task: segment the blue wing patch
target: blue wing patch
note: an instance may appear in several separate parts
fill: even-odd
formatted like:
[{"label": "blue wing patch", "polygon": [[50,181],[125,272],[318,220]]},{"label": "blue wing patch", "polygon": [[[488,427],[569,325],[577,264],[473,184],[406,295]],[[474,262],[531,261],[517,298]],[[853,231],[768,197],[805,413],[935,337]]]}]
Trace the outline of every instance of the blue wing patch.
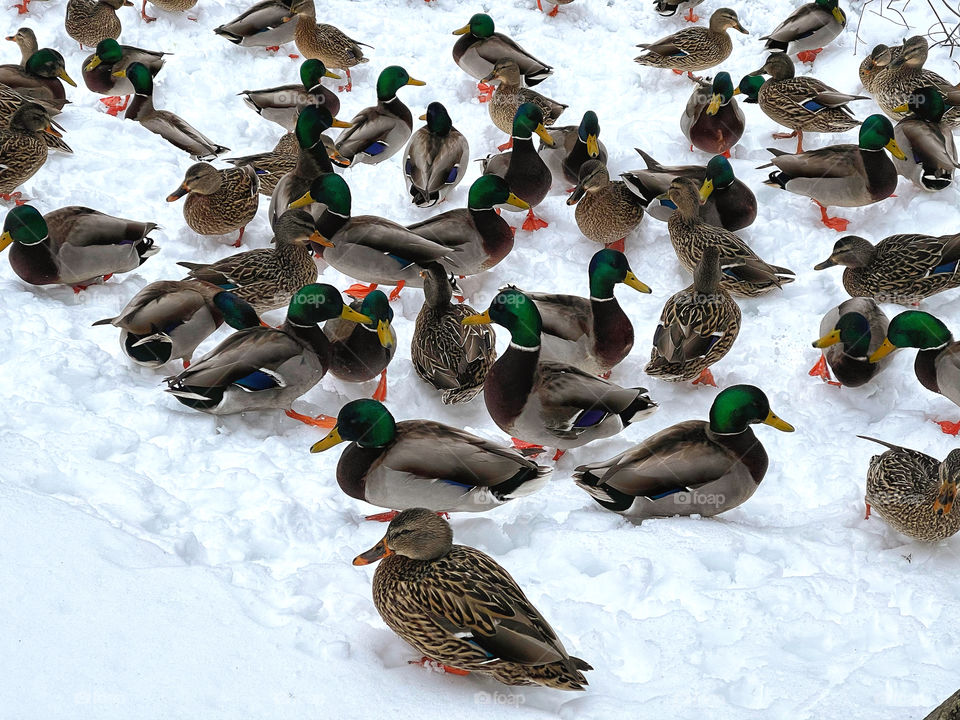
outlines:
[{"label": "blue wing patch", "polygon": [[389,148],[388,147],[387,144],[381,141],[375,141],[362,151],[362,152],[368,155],[373,156],[379,155]]},{"label": "blue wing patch", "polygon": [[251,391],[262,391],[280,387],[280,384],[274,376],[260,370],[258,370],[242,378],[235,380],[233,384],[237,385],[246,390]]},{"label": "blue wing patch", "polygon": [[459,174],[459,166],[454,166],[449,173],[445,182],[447,184],[451,184],[455,182]]},{"label": "blue wing patch", "polygon": [[603,410],[586,410],[575,421],[574,426],[583,428],[597,425],[609,414]]},{"label": "blue wing patch", "polygon": [[820,104],[814,100],[810,99],[802,103],[802,107],[807,110],[814,113],[818,112],[826,108],[825,106]]}]

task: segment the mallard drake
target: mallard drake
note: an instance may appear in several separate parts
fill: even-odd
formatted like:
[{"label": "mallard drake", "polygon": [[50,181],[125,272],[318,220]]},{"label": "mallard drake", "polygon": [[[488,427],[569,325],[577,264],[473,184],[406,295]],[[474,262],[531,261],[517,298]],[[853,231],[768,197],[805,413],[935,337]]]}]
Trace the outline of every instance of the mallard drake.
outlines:
[{"label": "mallard drake", "polygon": [[264,0],[255,4],[236,18],[214,29],[215,33],[238,45],[250,47],[262,47],[278,50],[279,46],[293,41],[296,23],[291,23],[296,14],[291,8],[292,0]]},{"label": "mallard drake", "polygon": [[622,180],[611,181],[605,164],[598,160],[589,160],[581,166],[579,181],[567,201],[568,205],[576,204],[575,217],[578,227],[585,237],[593,241],[622,252],[626,237],[638,227],[644,215],[644,204],[642,199],[631,191]]},{"label": "mallard drake", "polygon": [[766,41],[765,47],[768,51],[789,54],[796,53],[801,61],[812,63],[823,48],[841,34],[846,24],[846,16],[839,6],[838,0],[815,0],[801,6],[794,11],[768,35],[760,38]]},{"label": "mallard drake", "polygon": [[525,84],[532,87],[541,82],[553,72],[553,68],[534,57],[508,36],[495,32],[494,20],[488,14],[478,13],[472,16],[468,24],[454,31],[454,35],[461,36],[454,45],[452,55],[455,62],[462,70],[479,81],[478,88],[481,92],[481,102],[489,101],[493,88],[480,81],[489,74],[497,62],[505,58],[512,59],[519,65]]},{"label": "mallard drake", "polygon": [[655,11],[662,16],[667,17],[671,17],[677,14],[683,7],[687,7],[688,13],[682,18],[692,23],[699,21],[700,18],[694,12],[694,8],[703,2],[703,0],[654,0]]},{"label": "mallard drake", "polygon": [[697,515],[711,517],[739,506],[755,493],[768,468],[768,455],[749,425],[765,424],[784,432],[793,432],[794,428],[772,413],[767,396],[757,387],[750,385],[735,385],[720,392],[712,404],[708,421],[691,420],[675,424],[651,436],[635,447],[606,461],[580,466],[574,472],[575,483],[603,507],[638,521],[650,518]]},{"label": "mallard drake", "polygon": [[368,323],[358,323],[339,318],[328,320],[322,328],[331,343],[330,374],[342,380],[359,383],[371,380],[379,375],[380,381],[372,397],[379,401],[385,401],[387,394],[386,371],[398,345],[396,333],[391,324],[395,315],[386,296],[380,290],[374,290],[361,300],[354,301],[349,307],[370,319]]},{"label": "mallard drake", "polygon": [[209,283],[190,280],[177,281],[159,281],[148,284],[133,297],[116,317],[99,320],[92,325],[112,325],[121,329],[120,344],[125,354],[138,365],[157,368],[172,360],[182,359],[185,367],[189,367],[194,352],[199,345],[225,322],[237,330],[258,326],[261,321],[252,306],[233,294]]},{"label": "mallard drake", "polygon": [[108,113],[115,116],[120,112],[126,109],[130,94],[136,92],[133,85],[127,78],[114,75],[117,70],[124,69],[134,62],[138,62],[146,67],[154,78],[164,64],[164,52],[146,50],[131,46],[118,44],[116,40],[108,38],[99,42],[94,53],[86,58],[83,65],[82,76],[84,83],[90,91],[103,95],[116,96],[127,95],[127,101],[123,102],[108,100],[100,100],[109,107]]},{"label": "mallard drake", "polygon": [[520,290],[508,287],[500,291],[493,299],[487,311],[462,319],[464,325],[496,323],[507,329],[512,338],[506,352],[491,366],[484,383],[484,400],[491,418],[504,431],[526,444],[551,445],[558,448],[557,458],[566,450],[584,445],[592,441],[616,435],[628,425],[652,414],[658,407],[642,387],[624,388],[567,364],[541,360],[542,320],[535,302]]},{"label": "mallard drake", "polygon": [[[274,149],[268,152],[234,158],[225,158],[224,161],[237,167],[248,166],[253,167],[259,180],[259,191],[261,195],[272,197],[274,190],[282,177],[296,168],[298,157],[297,151],[299,147],[294,134],[285,134],[278,142]],[[293,137],[293,149],[291,153],[290,141]]]},{"label": "mallard drake", "polygon": [[115,12],[122,6],[134,6],[130,0],[67,0],[64,26],[67,34],[82,46],[96,47],[100,41],[106,38],[116,39],[121,34],[121,23]]},{"label": "mallard drake", "polygon": [[530,495],[545,485],[553,469],[538,465],[512,449],[503,447],[458,428],[428,420],[410,420],[397,422],[386,408],[375,399],[362,399],[347,403],[338,413],[337,424],[326,437],[311,447],[312,453],[322,452],[343,442],[351,442],[341,453],[337,468],[337,483],[349,497],[394,511],[366,519],[386,519],[396,515],[395,511],[424,506],[435,512],[481,512],[492,509],[516,498]]},{"label": "mallard drake", "polygon": [[17,30],[15,34],[10,36],[5,36],[7,41],[15,42],[21,53],[21,59],[20,66],[24,67],[31,56],[39,50],[39,45],[35,34],[33,30],[27,27],[22,27]]},{"label": "mallard drake", "polygon": [[755,71],[751,75],[769,74],[770,78],[761,85],[757,93],[758,103],[762,111],[777,123],[791,129],[791,133],[774,133],[773,137],[777,139],[797,137],[797,153],[803,153],[803,132],[835,133],[843,132],[857,126],[859,122],[847,106],[850,101],[870,99],[865,96],[850,95],[838,92],[819,80],[809,76],[796,77],[793,61],[784,52],[775,52],[768,57],[763,67]]},{"label": "mallard drake", "polygon": [[114,71],[113,76],[129,78],[136,95],[127,108],[123,118],[140,123],[144,128],[157,135],[176,147],[188,153],[196,160],[211,160],[220,154],[229,151],[227,147],[214,143],[174,113],[162,110],[155,110],[153,102],[153,78],[149,69],[140,62],[132,62],[127,67]]},{"label": "mallard drake", "polygon": [[735,11],[728,8],[720,8],[713,13],[709,22],[709,27],[689,27],[651,43],[643,43],[636,45],[647,52],[634,59],[639,64],[652,67],[685,71],[692,78],[692,71],[709,69],[721,63],[729,57],[732,51],[732,42],[727,33],[730,28],[735,29],[744,34],[748,34],[741,24]]},{"label": "mallard drake", "polygon": [[410,77],[404,68],[397,66],[389,66],[380,73],[377,83],[377,105],[366,108],[353,117],[348,128],[342,131],[335,142],[335,153],[331,157],[336,164],[342,167],[349,167],[354,163],[377,164],[387,159],[403,148],[412,133],[412,116],[408,107],[397,98],[397,91],[406,85],[423,86],[424,82]]},{"label": "mallard drake", "polygon": [[225,235],[239,229],[240,233],[234,247],[240,247],[245,227],[256,215],[259,202],[259,177],[255,169],[248,165],[219,170],[207,163],[199,162],[188,168],[180,186],[165,199],[169,202],[174,202],[187,195],[183,208],[183,215],[189,227],[195,232],[202,235]]},{"label": "mallard drake", "polygon": [[[51,126],[62,133],[63,129],[52,117],[58,113],[56,107],[47,103],[27,97],[9,88],[0,86],[0,128],[7,128],[15,112],[25,105],[35,103],[43,108],[51,118],[50,122]],[[69,154],[73,152],[69,145],[62,138],[50,133],[43,132],[39,135],[49,149],[54,149]]]},{"label": "mallard drake", "polygon": [[579,181],[579,169],[588,159],[595,159],[607,164],[607,149],[599,139],[600,128],[597,116],[593,111],[586,111],[583,116],[579,126],[550,127],[548,132],[554,142],[551,146],[541,141],[537,151],[550,169],[555,181],[562,178],[575,186]]},{"label": "mallard drake", "polygon": [[859,77],[865,90],[872,95],[875,91],[874,86],[877,77],[881,71],[887,68],[892,60],[900,55],[902,48],[898,47],[891,48],[884,44],[877,44],[861,63],[859,67]]},{"label": "mallard drake", "polygon": [[496,360],[495,335],[491,327],[479,325],[463,326],[460,321],[477,313],[466,303],[452,304],[453,286],[444,267],[438,263],[425,263],[420,273],[423,280],[424,303],[418,314],[411,344],[411,359],[418,376],[442,393],[441,397],[443,404],[456,404],[468,402],[481,392],[488,370]]},{"label": "mallard drake", "polygon": [[719,154],[729,157],[729,151],[742,137],[745,125],[745,118],[734,97],[734,88],[729,72],[719,72],[710,83],[699,79],[696,88],[689,99],[681,119],[681,129],[685,137],[691,142],[691,146],[712,154]]},{"label": "mallard drake", "polygon": [[[150,3],[156,7],[168,12],[184,12],[196,6],[197,0],[149,0]],[[143,0],[142,4],[141,15],[142,19],[147,23],[154,22],[157,18],[146,14],[146,7],[148,0]]]},{"label": "mallard drake", "polygon": [[704,166],[695,165],[683,166],[663,166],[642,150],[636,149],[646,163],[646,169],[630,171],[620,175],[630,190],[644,199],[649,216],[667,222],[675,209],[664,196],[673,180],[678,177],[687,177],[699,184],[701,201],[698,214],[707,224],[735,231],[750,226],[757,217],[757,202],[755,196],[748,186],[737,178],[728,159],[719,155],[715,156]]},{"label": "mallard drake", "polygon": [[337,89],[347,92],[352,91],[352,82],[350,68],[362,63],[366,63],[370,60],[364,57],[361,47],[372,47],[352,39],[335,26],[316,22],[316,11],[314,0],[294,0],[291,7],[295,15],[293,19],[295,23],[294,40],[300,53],[304,58],[321,60],[325,66],[344,70],[347,78],[347,84]]},{"label": "mallard drake", "polygon": [[513,121],[519,106],[524,103],[533,103],[540,109],[543,116],[543,125],[548,126],[553,125],[568,105],[557,102],[535,91],[523,87],[523,77],[516,61],[510,58],[503,58],[498,60],[489,74],[482,79],[483,83],[499,82],[488,105],[490,119],[496,127],[511,136],[507,143],[498,147],[501,151],[512,147],[512,135]]},{"label": "mallard drake", "polygon": [[894,135],[898,145],[907,158],[904,162],[895,158],[894,163],[900,175],[910,180],[918,187],[929,192],[943,190],[952,184],[954,170],[959,167],[956,148],[951,128],[943,122],[946,106],[943,94],[936,88],[929,86],[917,90],[911,95],[907,104],[910,114],[894,126]]},{"label": "mallard drake", "polygon": [[668,222],[668,228],[673,246],[681,265],[693,274],[706,247],[714,246],[718,248],[722,270],[720,287],[738,297],[756,297],[795,280],[795,274],[787,268],[768,264],[761,259],[734,233],[719,227],[708,225],[698,214],[700,195],[696,183],[689,178],[679,177],[672,181],[668,193],[668,198],[676,207]]},{"label": "mallard drake", "polygon": [[960,511],[953,512],[960,475],[960,450],[952,450],[942,462],[926,454],[867,436],[861,435],[857,437],[885,446],[888,450],[871,458],[867,473],[865,499],[867,506],[866,518],[870,517],[871,509],[875,509],[880,517],[899,533],[924,542],[935,542],[952,536],[960,530]]},{"label": "mallard drake", "polygon": [[431,102],[419,120],[426,120],[426,126],[417,130],[410,139],[405,152],[403,166],[407,190],[414,204],[420,207],[431,207],[444,200],[447,194],[461,182],[469,163],[469,145],[466,137],[454,127],[445,107],[440,102]]},{"label": "mallard drake", "polygon": [[66,72],[63,56],[58,52],[50,48],[42,48],[33,54],[23,67],[11,64],[0,65],[0,83],[18,92],[24,96],[46,105],[52,105],[58,113],[68,101],[61,80],[76,88],[75,83]]},{"label": "mallard drake", "polygon": [[820,207],[822,224],[838,231],[845,231],[850,221],[827,215],[827,206],[857,207],[871,204],[887,198],[895,191],[897,183],[897,169],[882,150],[886,149],[897,159],[907,158],[896,143],[892,123],[881,115],[870,115],[860,127],[858,145],[846,144],[830,146],[797,154],[789,154],[773,148],[768,149],[775,157],[761,168],[775,166],[778,170],[771,172],[764,184],[809,197]]},{"label": "mallard drake", "polygon": [[960,263],[960,233],[936,237],[920,234],[899,234],[886,237],[875,246],[863,238],[856,236],[847,236],[837,241],[828,259],[815,266],[816,271],[839,265],[844,266],[843,285],[851,297],[869,297],[879,302],[887,302],[909,305],[941,292],[960,286],[958,267]]},{"label": "mallard drake", "polygon": [[513,147],[512,151],[489,156],[483,161],[483,173],[497,175],[505,179],[511,191],[529,206],[527,217],[522,226],[524,230],[531,231],[546,227],[548,223],[535,216],[533,210],[546,196],[552,184],[552,178],[550,170],[534,149],[531,136],[534,132],[549,146],[554,142],[544,127],[542,111],[534,104],[525,102],[517,109],[512,130]]},{"label": "mallard drake", "polygon": [[272,247],[256,249],[232,255],[211,264],[184,262],[177,263],[189,269],[188,278],[207,282],[230,291],[249,303],[260,313],[285,306],[301,287],[317,280],[318,270],[308,246],[310,241],[319,243],[324,241],[314,229],[312,216],[302,211],[288,211],[277,221]]},{"label": "mallard drake", "polygon": [[448,255],[441,261],[449,271],[461,276],[473,275],[491,269],[510,253],[514,244],[514,229],[495,211],[495,206],[507,204],[520,209],[528,209],[528,205],[513,194],[504,179],[496,175],[484,175],[474,181],[469,191],[467,208],[451,210],[406,227],[418,235],[448,248]]},{"label": "mallard drake", "polygon": [[[873,299],[862,297],[854,297],[831,309],[823,318],[820,325],[820,338],[812,343],[813,347],[824,350],[820,360],[810,372],[810,376],[818,376],[830,384],[849,387],[858,387],[864,385],[886,366],[886,361],[871,364],[868,360],[869,356],[878,349],[886,336],[889,319]],[[831,380],[827,365],[837,380]]]},{"label": "mallard drake", "polygon": [[5,200],[19,200],[20,194],[13,191],[32,177],[46,162],[48,154],[47,143],[42,139],[42,134],[49,134],[55,137],[60,137],[59,133],[53,129],[49,115],[41,105],[31,102],[25,102],[11,116],[8,127],[0,130],[0,197]]},{"label": "mallard drake", "polygon": [[72,286],[78,292],[92,284],[99,284],[114,274],[132,271],[160,250],[147,235],[158,225],[118,218],[81,206],[64,207],[43,215],[30,205],[21,205],[11,209],[5,217],[0,245],[0,251],[10,245],[9,261],[14,271],[22,280],[33,285],[63,284]]},{"label": "mallard drake", "polygon": [[523,593],[508,572],[487,555],[469,546],[453,545],[450,524],[425,507],[405,510],[392,520],[382,541],[353,560],[355,566],[381,561],[372,579],[374,604],[387,625],[428,660],[440,664],[445,671],[460,674],[475,672],[490,676],[506,685],[537,685],[566,690],[581,690],[587,683],[582,671],[593,669],[588,663],[567,653],[555,632]]},{"label": "mallard drake", "polygon": [[292,403],[316,385],[327,371],[330,361],[330,342],[319,326],[324,321],[339,317],[358,322],[369,322],[369,318],[361,315],[343,303],[339,291],[327,284],[308,284],[298,290],[289,301],[287,319],[277,328],[260,326],[244,329],[232,334],[201,359],[177,375],[166,378],[167,389],[179,402],[195,410],[216,415],[224,415],[257,410],[284,409],[289,417],[311,424],[330,426],[325,420],[307,417],[293,411]]},{"label": "mallard drake", "polygon": [[[887,115],[898,120],[907,115],[909,96],[919,88],[927,86],[935,87],[944,92],[958,88],[938,74],[923,67],[927,59],[929,47],[926,37],[917,35],[905,40],[899,54],[891,60],[884,70],[878,73],[873,83],[873,92],[876,102]],[[953,128],[960,127],[960,106],[950,107],[943,117],[943,122]]]},{"label": "mallard drake", "polygon": [[292,84],[258,90],[245,90],[240,93],[245,104],[264,118],[280,125],[291,133],[295,128],[298,115],[304,107],[312,105],[322,105],[334,117],[340,110],[340,101],[336,95],[321,84],[321,79],[326,77],[340,80],[340,76],[328,71],[322,62],[316,59],[308,59],[301,64],[300,69],[301,84]]},{"label": "mallard drake", "polygon": [[719,286],[722,276],[719,248],[712,245],[704,249],[695,271],[693,284],[670,297],[663,307],[658,325],[654,334],[650,360],[644,370],[648,375],[672,382],[692,381],[696,384],[716,385],[710,367],[725,356],[733,346],[741,328],[741,311],[729,293]]}]

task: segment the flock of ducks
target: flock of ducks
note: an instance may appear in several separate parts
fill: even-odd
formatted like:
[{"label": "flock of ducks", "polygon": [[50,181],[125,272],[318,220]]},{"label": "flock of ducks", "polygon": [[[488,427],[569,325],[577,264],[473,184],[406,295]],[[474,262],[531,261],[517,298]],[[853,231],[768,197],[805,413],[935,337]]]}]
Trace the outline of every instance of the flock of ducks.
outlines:
[{"label": "flock of ducks", "polygon": [[[354,564],[381,562],[374,577],[374,602],[388,625],[430,660],[453,672],[481,672],[506,683],[582,690],[590,664],[567,653],[556,634],[500,564],[473,548],[452,544],[452,530],[437,513],[486,511],[544,487],[553,469],[532,459],[548,445],[561,453],[617,434],[658,409],[645,387],[623,387],[605,379],[635,346],[633,325],[614,295],[619,284],[649,294],[626,260],[623,240],[649,215],[666,223],[676,255],[694,282],[668,299],[653,338],[647,374],[673,382],[715,383],[709,369],[733,348],[743,320],[736,298],[763,296],[796,279],[792,270],[762,260],[737,234],[757,218],[757,197],[735,176],[728,154],[745,133],[746,118],[735,96],[755,105],[799,140],[796,154],[772,150],[768,185],[815,200],[828,227],[845,231],[847,221],[827,216],[827,208],[869,205],[892,195],[899,174],[929,193],[950,187],[957,161],[952,132],[960,120],[960,89],[923,67],[929,46],[919,35],[896,47],[876,46],[860,67],[860,81],[884,112],[857,120],[848,105],[868,97],[843,94],[808,74],[797,78],[792,55],[809,62],[844,29],[847,19],[835,0],[816,0],[798,8],[764,39],[770,54],[761,68],[738,81],[722,70],[710,79],[692,75],[722,64],[734,50],[728,30],[747,33],[733,9],[715,9],[707,26],[692,26],[640,47],[639,65],[688,73],[696,85],[679,121],[692,146],[713,155],[705,165],[666,166],[638,149],[647,167],[610,179],[597,113],[587,110],[578,125],[555,125],[568,106],[532,90],[553,72],[479,13],[454,33],[453,60],[477,82],[493,125],[510,136],[469,189],[467,204],[405,227],[380,216],[352,214],[348,167],[400,158],[408,196],[417,207],[434,208],[461,182],[471,151],[443,104],[430,102],[415,133],[411,111],[398,96],[405,87],[425,85],[398,65],[381,69],[374,104],[344,122],[337,93],[320,83],[342,69],[351,90],[350,68],[367,61],[363,44],[317,19],[313,0],[265,0],[213,31],[237,45],[273,48],[293,41],[303,59],[297,84],[240,92],[244,104],[286,132],[270,152],[228,159],[224,170],[206,162],[228,152],[176,115],[153,107],[152,91],[166,54],[120,44],[118,11],[128,0],[68,0],[65,23],[69,36],[95,51],[83,63],[81,79],[108,107],[197,159],[167,201],[183,201],[184,222],[200,235],[240,234],[268,195],[272,246],[240,252],[208,265],[183,261],[186,277],[147,284],[117,316],[94,323],[119,328],[122,350],[135,363],[157,368],[182,359],[184,370],[167,378],[167,390],[186,407],[216,415],[282,409],[291,417],[329,430],[312,453],[345,443],[335,474],[345,494],[390,511],[370,518],[390,521],[385,537]],[[0,66],[0,193],[17,203],[5,216],[0,242],[16,275],[31,285],[65,284],[78,290],[136,268],[159,250],[149,236],[156,224],[115,218],[82,206],[39,213],[15,191],[44,166],[49,150],[70,152],[54,119],[68,102],[61,81],[74,85],[57,50],[39,47],[33,31],[23,27],[11,38],[22,50],[21,64]],[[940,320],[914,308],[888,319],[878,302],[909,304],[959,285],[960,237],[905,234],[873,243],[853,235],[842,237],[817,270],[843,265],[843,285],[851,297],[825,315],[815,344],[825,355],[812,373],[851,389],[873,381],[893,350],[916,347],[919,383],[960,405],[960,345]],[[761,424],[791,433],[755,385],[735,385],[717,393],[707,419],[677,423],[616,457],[577,466],[574,481],[602,507],[637,520],[678,515],[714,516],[748,501],[765,475],[769,459],[751,426]],[[537,293],[505,285],[481,313],[461,301],[457,279],[490,271],[511,253],[515,231],[499,211],[527,212],[521,227],[532,232],[548,224],[533,212],[556,183],[568,186],[578,228],[599,247],[585,272],[584,295]],[[878,440],[887,449],[869,463],[866,500],[896,530],[924,542],[944,539],[960,530],[960,512],[953,509],[960,469],[960,449],[943,460]],[[386,407],[386,373],[398,343],[391,302],[404,286],[423,287],[424,301],[410,342],[415,373],[449,406],[482,396],[492,422],[515,439],[512,449],[429,419],[396,421]],[[350,401],[333,417],[300,415],[292,405],[329,373],[349,383],[380,379],[372,398]],[[859,142],[803,151],[803,133],[837,133],[859,126]],[[317,257],[356,280],[347,303],[337,288],[318,282]],[[656,12],[696,21],[697,0],[656,0]],[[196,362],[196,348],[224,323],[237,330]],[[163,11],[187,12],[197,0],[150,0]],[[261,314],[286,306],[288,316],[278,328],[261,322]],[[507,351],[496,357],[494,324],[511,336]]]}]

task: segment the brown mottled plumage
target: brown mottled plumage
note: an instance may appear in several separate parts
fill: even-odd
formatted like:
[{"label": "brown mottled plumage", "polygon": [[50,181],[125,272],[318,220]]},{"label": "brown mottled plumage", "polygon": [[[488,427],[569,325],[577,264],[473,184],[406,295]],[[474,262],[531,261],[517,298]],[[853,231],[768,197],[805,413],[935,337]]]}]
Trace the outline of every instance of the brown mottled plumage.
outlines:
[{"label": "brown mottled plumage", "polygon": [[121,7],[134,5],[130,0],[68,0],[64,24],[67,34],[83,46],[94,47],[102,40],[108,38],[117,39],[121,32],[121,23],[115,12]]},{"label": "brown mottled plumage", "polygon": [[569,105],[557,102],[535,91],[523,87],[523,77],[516,61],[509,58],[503,58],[496,63],[490,73],[481,82],[500,81],[488,105],[489,116],[496,127],[508,134],[512,134],[513,121],[518,107],[525,102],[535,103],[543,112],[543,125],[552,126]]},{"label": "brown mottled plumage", "polygon": [[275,188],[282,177],[295,169],[298,160],[299,146],[294,133],[287,133],[281,137],[274,149],[268,152],[234,158],[223,159],[236,167],[249,166],[254,169],[260,182],[259,191],[261,195],[271,197]]},{"label": "brown mottled plumage", "polygon": [[632,192],[622,180],[611,181],[604,163],[598,160],[589,160],[581,166],[579,183],[567,201],[568,205],[576,203],[575,219],[580,230],[589,240],[607,245],[622,240],[640,224],[644,214],[644,203],[642,198]]},{"label": "brown mottled plumage", "polygon": [[736,12],[728,8],[720,8],[714,12],[709,21],[709,27],[689,27],[651,43],[643,43],[636,45],[647,52],[634,59],[639,64],[659,68],[691,71],[708,69],[721,63],[732,53],[733,44],[726,31],[733,28],[747,35],[747,32],[740,23]]},{"label": "brown mottled plumage", "polygon": [[44,164],[48,155],[47,144],[41,136],[46,133],[54,133],[49,116],[42,106],[33,102],[24,104],[14,112],[9,121],[9,127],[0,131],[0,193],[9,194],[35,174]]},{"label": "brown mottled plumage", "polygon": [[369,61],[364,55],[360,46],[365,44],[352,39],[335,26],[317,22],[314,0],[294,0],[290,8],[295,14],[291,22],[295,22],[294,40],[301,55],[307,59],[318,59],[327,67],[345,70],[348,78],[348,85],[343,88],[349,90],[351,86],[349,68]]},{"label": "brown mottled plumage", "polygon": [[[907,108],[899,109],[908,102],[910,95],[919,88],[926,86],[932,86],[944,91],[953,90],[958,87],[933,71],[922,67],[927,59],[929,49],[927,39],[923,36],[918,35],[905,40],[898,56],[894,57],[884,69],[877,73],[872,85],[872,89],[876,102],[889,117],[899,120],[907,115]],[[943,121],[954,128],[960,126],[960,107],[951,107],[944,116]]]},{"label": "brown mottled plumage", "polygon": [[188,168],[181,186],[166,198],[170,203],[187,194],[183,209],[183,214],[188,226],[201,235],[223,235],[245,227],[255,216],[259,201],[259,181],[257,171],[249,165],[220,170],[207,163],[199,162]]}]

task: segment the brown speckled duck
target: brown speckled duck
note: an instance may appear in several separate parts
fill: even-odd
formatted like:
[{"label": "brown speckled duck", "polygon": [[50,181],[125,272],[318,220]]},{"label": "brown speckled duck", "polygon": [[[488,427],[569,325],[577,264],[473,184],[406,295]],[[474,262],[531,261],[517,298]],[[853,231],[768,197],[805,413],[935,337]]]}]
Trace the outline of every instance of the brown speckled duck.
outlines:
[{"label": "brown speckled duck", "polygon": [[689,27],[654,42],[638,44],[645,52],[634,60],[639,64],[652,67],[685,71],[692,78],[692,71],[709,69],[721,63],[730,56],[733,46],[732,41],[726,32],[730,29],[735,29],[742,33],[747,34],[740,22],[736,12],[728,8],[720,8],[714,12],[710,19],[708,27]]},{"label": "brown speckled duck", "polygon": [[142,19],[148,23],[153,22],[158,18],[146,14],[146,6],[148,1],[156,7],[167,12],[184,12],[191,9],[197,4],[197,0],[143,0],[142,4],[141,15]]},{"label": "brown speckled duck", "polygon": [[295,15],[292,21],[296,23],[294,38],[298,50],[304,58],[321,60],[327,68],[344,69],[347,79],[347,85],[340,86],[339,90],[348,92],[352,90],[351,68],[359,64],[369,62],[364,56],[361,46],[370,46],[352,39],[335,26],[316,22],[316,10],[314,0],[293,0],[291,8]]},{"label": "brown speckled duck", "polygon": [[4,38],[8,41],[15,42],[21,52],[21,60],[20,65],[25,66],[27,61],[39,48],[38,42],[35,34],[33,30],[27,27],[22,27],[17,30],[15,34]]},{"label": "brown speckled duck", "polygon": [[96,47],[99,42],[106,38],[116,39],[121,34],[121,23],[115,12],[121,7],[134,5],[130,0],[67,0],[64,26],[68,35],[76,41],[83,47]]},{"label": "brown speckled duck", "polygon": [[[519,66],[515,60],[508,58],[501,58],[494,66],[490,73],[481,80],[485,83],[499,81],[488,105],[489,116],[494,125],[508,135],[512,135],[513,121],[518,107],[525,102],[535,103],[543,114],[543,125],[548,126],[553,125],[568,105],[557,102],[535,91],[523,87],[523,79]],[[512,146],[512,137],[506,144],[502,145],[497,149],[503,150]]]},{"label": "brown speckled duck", "polygon": [[576,204],[575,218],[580,231],[589,239],[616,250],[623,251],[625,238],[639,226],[644,214],[644,203],[642,198],[632,192],[622,180],[611,181],[604,163],[598,160],[589,160],[581,166],[579,182],[567,201],[568,205]]},{"label": "brown speckled duck", "polygon": [[8,128],[0,130],[0,197],[6,200],[19,198],[19,193],[14,194],[15,189],[29,179],[41,168],[46,161],[48,154],[47,144],[42,137],[44,133],[59,137],[59,133],[52,128],[50,117],[41,105],[27,101],[13,113]]},{"label": "brown speckled duck", "polygon": [[247,165],[220,170],[205,162],[199,162],[188,168],[181,186],[167,197],[167,202],[173,202],[186,195],[183,211],[184,218],[191,229],[202,235],[224,235],[239,229],[240,233],[234,247],[240,247],[245,227],[256,216],[259,200],[259,177],[253,166]]}]

